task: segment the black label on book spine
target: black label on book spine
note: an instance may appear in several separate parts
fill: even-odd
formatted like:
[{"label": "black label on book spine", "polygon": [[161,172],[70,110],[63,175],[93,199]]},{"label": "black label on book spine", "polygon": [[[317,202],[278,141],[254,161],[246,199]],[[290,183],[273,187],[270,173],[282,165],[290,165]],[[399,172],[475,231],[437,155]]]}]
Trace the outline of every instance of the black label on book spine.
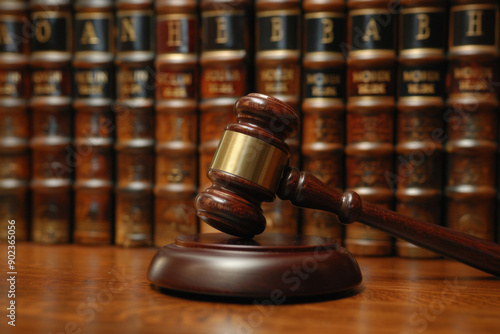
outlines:
[{"label": "black label on book spine", "polygon": [[75,51],[78,52],[92,51],[97,52],[112,52],[112,39],[111,34],[113,23],[111,16],[104,16],[100,14],[84,14],[82,15],[77,15],[75,23]]},{"label": "black label on book spine", "polygon": [[314,15],[306,15],[305,20],[305,32],[306,30],[305,49],[306,52],[328,52],[343,53],[342,43],[344,42],[345,30],[345,18],[341,15],[335,15],[335,13],[314,13]]},{"label": "black label on book spine", "polygon": [[13,17],[0,15],[0,53],[24,53],[25,46],[28,40],[23,33],[23,23],[19,20]]},{"label": "black label on book spine", "polygon": [[389,12],[380,14],[374,14],[375,10],[366,10],[367,14],[357,15],[352,15],[351,18],[352,26],[351,47],[351,51],[376,50],[394,50],[394,27],[393,29],[395,18]]},{"label": "black label on book spine", "polygon": [[401,50],[416,49],[444,49],[446,45],[446,29],[444,28],[446,20],[446,16],[444,10],[431,12],[432,8],[418,8],[418,11],[413,8],[411,12],[402,14],[401,24],[402,26]]},{"label": "black label on book spine", "polygon": [[498,47],[498,28],[497,5],[479,5],[458,6],[452,9],[452,29],[451,48],[472,45],[491,46]]},{"label": "black label on book spine", "polygon": [[432,64],[428,65],[424,65],[412,66],[402,65],[399,73],[400,91],[399,90],[400,97],[413,97],[417,96],[430,97],[443,97],[446,85],[445,78],[445,67],[440,64]]},{"label": "black label on book spine", "polygon": [[89,69],[83,68],[78,68],[74,70],[74,82],[75,86],[74,90],[76,98],[113,98],[112,89],[112,74],[109,68],[100,68],[93,68]]},{"label": "black label on book spine", "polygon": [[71,44],[69,40],[71,33],[71,19],[69,14],[54,12],[37,12],[33,14],[33,30],[34,28],[33,38],[31,38],[31,48],[32,52],[56,51],[61,52],[71,52]]},{"label": "black label on book spine", "polygon": [[343,79],[343,70],[340,68],[327,68],[323,69],[305,69],[304,73],[305,85],[305,91],[304,98],[344,98],[345,94],[345,88],[344,90],[345,83]]},{"label": "black label on book spine", "polygon": [[223,13],[215,16],[205,14],[202,20],[203,32],[203,43],[202,47],[203,51],[226,50],[240,50],[245,49],[245,35],[247,34],[246,29],[247,24],[246,19],[246,15],[244,12],[236,13],[229,12],[225,14]]},{"label": "black label on book spine", "polygon": [[152,51],[153,47],[152,36],[153,38],[152,11],[145,11],[141,12],[139,11],[135,13],[131,12],[124,15],[117,15],[117,52]]},{"label": "black label on book spine", "polygon": [[299,50],[300,46],[299,42],[300,16],[298,11],[293,11],[287,12],[285,10],[283,14],[267,15],[265,12],[259,15],[258,20],[258,30],[259,34],[258,39],[258,47],[259,51],[282,50]]}]

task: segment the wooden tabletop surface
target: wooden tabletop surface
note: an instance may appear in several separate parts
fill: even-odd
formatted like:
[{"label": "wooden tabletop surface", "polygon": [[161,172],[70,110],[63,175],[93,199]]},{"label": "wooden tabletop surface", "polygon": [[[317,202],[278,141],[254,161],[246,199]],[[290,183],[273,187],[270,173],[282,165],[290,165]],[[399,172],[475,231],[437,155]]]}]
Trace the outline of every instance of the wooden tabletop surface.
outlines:
[{"label": "wooden tabletop surface", "polygon": [[[151,248],[90,247],[74,245],[39,245],[31,243],[17,243],[16,250],[15,298],[8,297],[10,287],[7,263],[7,245],[1,244],[0,322],[0,333],[205,333],[229,334],[280,333],[473,333],[500,333],[500,279],[453,261],[441,259],[433,260],[408,260],[394,257],[382,258],[357,258],[363,274],[363,283],[357,291],[311,300],[297,300],[281,305],[275,305],[268,300],[232,300],[162,293],[152,288],[146,277],[147,267],[156,250]],[[16,304],[15,327],[8,325],[8,306],[13,298]]]}]

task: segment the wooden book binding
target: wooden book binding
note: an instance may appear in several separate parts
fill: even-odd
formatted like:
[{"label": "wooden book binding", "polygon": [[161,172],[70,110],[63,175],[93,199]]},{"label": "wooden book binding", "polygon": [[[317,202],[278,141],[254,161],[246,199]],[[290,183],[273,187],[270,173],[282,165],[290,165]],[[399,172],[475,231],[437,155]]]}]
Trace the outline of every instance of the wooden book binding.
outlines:
[{"label": "wooden book binding", "polygon": [[[250,14],[254,11],[252,1],[202,0],[200,4],[201,16],[201,32],[200,69],[199,95],[200,99],[199,108],[200,112],[199,145],[199,191],[206,189],[211,184],[206,175],[206,171],[212,159],[227,122],[234,122],[233,105],[239,97],[249,93],[251,71],[252,41],[252,22]],[[205,225],[201,225],[199,229],[203,232],[214,232]]]},{"label": "wooden book binding", "polygon": [[[391,178],[391,187],[396,188],[396,211],[420,219],[442,225],[443,210],[442,189],[444,175],[443,168],[443,139],[439,134],[444,134],[444,126],[443,117],[445,100],[446,72],[445,56],[446,44],[446,32],[443,25],[447,18],[447,12],[443,1],[402,1],[398,61],[399,65],[398,79],[396,141],[395,172]],[[396,251],[399,256],[420,258],[425,257],[434,257],[438,255],[401,240],[396,240]]]},{"label": "wooden book binding", "polygon": [[[301,84],[302,66],[301,62],[302,46],[302,14],[300,0],[281,0],[277,1],[257,0],[255,4],[255,92],[277,97],[300,112]],[[300,228],[300,211],[288,203],[279,200],[270,204],[266,203],[263,207],[270,231],[295,234]],[[290,138],[286,141],[292,151],[291,158],[296,165],[300,163],[301,136],[299,132],[295,137]]]},{"label": "wooden book binding", "polygon": [[153,222],[153,185],[154,163],[154,128],[153,107],[155,92],[154,59],[155,55],[154,36],[153,4],[151,0],[142,2],[132,1],[119,1],[116,6],[117,44],[116,63],[116,142],[115,146],[116,154],[116,177],[115,244],[123,246],[148,246],[152,244]]},{"label": "wooden book binding", "polygon": [[32,154],[32,178],[30,184],[32,195],[32,240],[36,242],[49,243],[66,243],[71,241],[72,205],[72,181],[74,169],[71,153],[72,147],[72,113],[71,108],[72,86],[71,81],[72,37],[72,17],[70,1],[62,1],[56,5],[52,0],[32,2],[30,16],[36,32],[31,38],[30,70],[31,94],[29,105],[32,111],[32,136],[30,142]]},{"label": "wooden book binding", "polygon": [[198,123],[197,103],[199,78],[198,63],[198,7],[196,1],[187,1],[163,0],[156,2],[156,58],[155,62],[156,76],[155,126],[156,137],[155,182],[154,245],[160,247],[173,242],[178,234],[193,234],[197,232],[197,220],[193,204],[197,189],[198,173],[197,159]]},{"label": "wooden book binding", "polygon": [[496,166],[498,126],[498,80],[499,6],[497,1],[453,1],[450,10],[450,24],[448,45],[449,53],[448,82],[448,108],[444,121],[448,123],[446,136],[448,140],[445,146],[447,154],[446,188],[447,202],[447,226],[489,240],[494,240],[497,164]]},{"label": "wooden book binding", "polygon": [[74,126],[74,153],[78,162],[75,167],[75,181],[74,186],[75,202],[73,238],[75,243],[86,244],[111,244],[114,221],[113,217],[114,205],[113,179],[114,161],[114,117],[111,109],[114,97],[114,75],[113,64],[115,48],[113,34],[114,24],[113,5],[112,1],[102,1],[98,3],[86,1],[78,1],[74,4],[75,9],[74,22],[75,20],[74,39],[75,49],[73,61],[74,82],[75,88],[73,94],[74,98],[73,107],[75,111]]},{"label": "wooden book binding", "polygon": [[[344,189],[344,145],[345,123],[345,55],[341,45],[345,42],[346,32],[345,1],[333,1],[329,2],[313,0],[308,0],[303,2],[304,16],[303,74],[302,129],[302,141],[301,148],[303,168],[309,171],[318,177],[330,187],[340,189]],[[338,241],[342,240],[342,226],[334,215],[324,212],[302,209],[301,234],[327,236]]]},{"label": "wooden book binding", "polygon": [[[394,133],[394,121],[396,82],[395,66],[396,60],[395,40],[396,18],[394,10],[395,2],[384,0],[367,2],[363,0],[349,0],[348,5],[348,37],[347,74],[346,155],[346,188],[358,192],[363,199],[383,206],[389,209],[393,206],[393,192],[387,181],[386,175],[393,173]],[[359,224],[354,224],[346,227],[345,245],[356,255],[392,255],[393,243],[390,235]]]},{"label": "wooden book binding", "polygon": [[27,107],[29,95],[29,75],[28,70],[29,40],[23,33],[24,22],[27,22],[27,4],[23,2],[9,3],[1,2],[0,7],[0,25],[1,29],[0,36],[2,43],[0,43],[0,240],[5,241],[13,236],[9,234],[9,221],[15,220],[15,239],[19,241],[29,240],[29,190],[30,168],[29,137],[30,139],[29,118]]}]

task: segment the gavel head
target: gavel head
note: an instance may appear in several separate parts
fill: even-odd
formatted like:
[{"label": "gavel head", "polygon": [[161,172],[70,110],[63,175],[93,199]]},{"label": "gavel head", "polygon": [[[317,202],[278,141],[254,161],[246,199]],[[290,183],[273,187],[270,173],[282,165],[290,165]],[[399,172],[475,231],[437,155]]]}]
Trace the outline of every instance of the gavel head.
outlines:
[{"label": "gavel head", "polygon": [[283,171],[288,164],[290,155],[290,150],[284,139],[296,134],[300,127],[300,120],[293,108],[285,103],[275,98],[260,94],[252,93],[238,100],[234,107],[237,118],[237,123],[228,125],[223,135],[208,171],[208,178],[213,182],[212,186],[197,196],[195,202],[197,213],[202,221],[223,232],[236,236],[250,238],[265,231],[266,222],[261,206],[262,202],[273,202]]}]

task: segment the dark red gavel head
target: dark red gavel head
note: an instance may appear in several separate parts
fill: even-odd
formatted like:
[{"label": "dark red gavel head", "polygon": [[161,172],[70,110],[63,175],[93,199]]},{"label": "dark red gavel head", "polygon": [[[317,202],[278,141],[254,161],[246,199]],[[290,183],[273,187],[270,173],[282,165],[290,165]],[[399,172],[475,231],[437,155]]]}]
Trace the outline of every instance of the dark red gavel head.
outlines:
[{"label": "dark red gavel head", "polygon": [[275,195],[284,170],[289,164],[290,149],[284,141],[297,133],[300,127],[300,119],[292,107],[277,99],[269,96],[253,93],[239,99],[235,104],[234,109],[237,116],[237,123],[228,125],[220,142],[208,172],[208,178],[213,182],[212,186],[197,196],[195,202],[197,213],[202,221],[223,232],[236,236],[250,238],[263,232],[266,226],[266,222],[261,206],[262,202],[271,202],[275,199]]}]

